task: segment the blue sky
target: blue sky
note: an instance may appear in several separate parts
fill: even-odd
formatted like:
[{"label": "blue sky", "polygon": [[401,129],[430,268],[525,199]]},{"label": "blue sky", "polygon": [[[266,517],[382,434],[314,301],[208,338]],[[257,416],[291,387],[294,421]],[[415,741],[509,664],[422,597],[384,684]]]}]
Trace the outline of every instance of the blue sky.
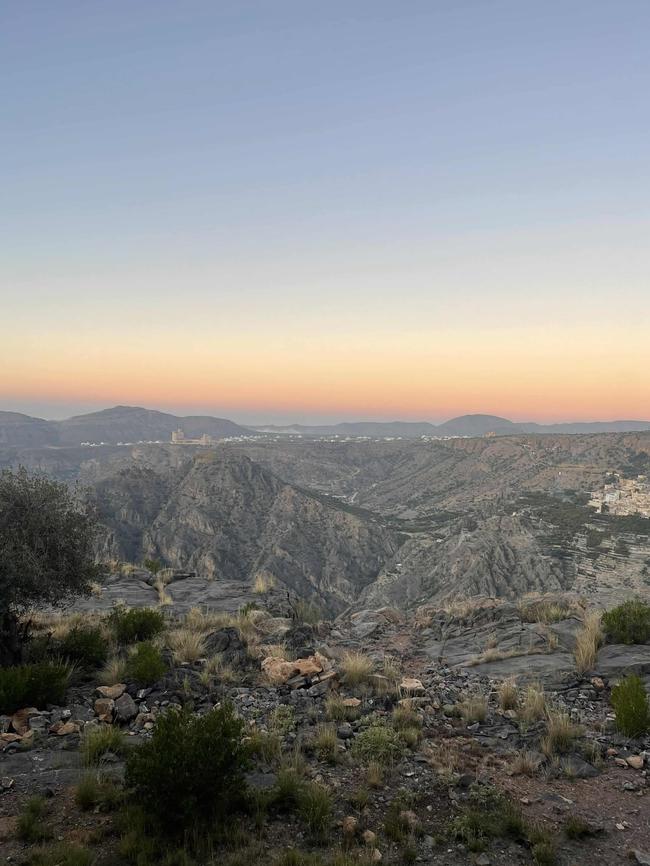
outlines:
[{"label": "blue sky", "polygon": [[[582,416],[650,413],[647,368],[650,186],[649,2],[256,2],[60,2],[0,2],[0,136],[3,158],[0,275],[5,316],[14,326],[5,350],[13,359],[0,374],[0,405],[63,413],[81,406],[133,401],[223,411],[248,419],[413,415],[438,418],[457,408],[512,414],[565,417],[573,405]],[[453,357],[453,344],[461,355],[480,346],[504,347],[484,396],[467,388],[468,371],[447,366],[459,398],[451,401],[449,385],[380,397],[388,351],[403,377],[417,367],[423,382]],[[571,379],[576,356],[595,368],[607,362],[601,351],[583,356],[596,341],[612,348],[623,337],[628,345],[623,390],[609,379],[601,400],[581,404],[586,383],[576,378],[573,400],[560,361]],[[206,375],[196,391],[178,375],[165,392],[153,386],[165,373],[157,354],[163,344],[191,357],[199,340]],[[531,374],[547,363],[546,387],[535,379],[536,405],[503,380],[507,357],[536,341],[539,352],[521,359]],[[562,338],[583,347],[582,355],[558,355],[558,342],[544,335],[559,328]],[[150,378],[125,381],[124,356],[149,368]],[[312,389],[296,370],[313,348]],[[376,360],[350,383],[357,352]],[[79,369],[103,371],[95,390]],[[15,357],[23,345],[31,356],[24,366]],[[427,355],[431,343],[445,347],[439,358]],[[422,346],[416,358],[404,348]]]}]

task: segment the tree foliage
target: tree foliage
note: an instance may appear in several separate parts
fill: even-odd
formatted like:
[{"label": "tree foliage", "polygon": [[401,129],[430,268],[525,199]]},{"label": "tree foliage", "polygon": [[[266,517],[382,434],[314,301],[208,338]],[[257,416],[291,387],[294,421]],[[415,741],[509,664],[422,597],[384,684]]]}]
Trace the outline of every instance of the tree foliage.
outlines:
[{"label": "tree foliage", "polygon": [[94,520],[87,510],[78,503],[65,485],[40,476],[31,476],[22,468],[16,472],[4,471],[0,474],[0,663],[13,662],[20,656],[20,636],[17,625],[19,617],[35,607],[43,605],[59,606],[79,595],[90,592],[90,585],[97,572],[93,554],[94,534]]}]

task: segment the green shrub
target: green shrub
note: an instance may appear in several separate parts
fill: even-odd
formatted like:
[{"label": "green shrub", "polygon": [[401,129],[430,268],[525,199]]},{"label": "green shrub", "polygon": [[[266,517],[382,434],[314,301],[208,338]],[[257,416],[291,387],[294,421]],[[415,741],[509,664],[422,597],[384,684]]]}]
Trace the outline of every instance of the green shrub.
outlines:
[{"label": "green shrub", "polygon": [[181,836],[190,829],[222,822],[224,818],[242,803],[244,792],[243,772],[247,764],[247,750],[242,742],[243,722],[235,716],[231,704],[225,704],[202,717],[196,717],[185,711],[170,710],[158,719],[151,739],[128,755],[126,767],[126,783],[134,798],[161,833],[173,836]]},{"label": "green shrub", "polygon": [[108,621],[115,634],[116,638],[120,644],[129,644],[141,641],[148,641],[163,631],[165,626],[164,616],[160,611],[149,608],[142,608],[128,609],[119,607],[114,609],[108,617]]},{"label": "green shrub", "polygon": [[37,796],[33,796],[27,803],[23,811],[18,818],[16,832],[19,839],[30,844],[44,841],[52,836],[50,829],[43,823],[43,817],[45,810],[45,801],[43,797]]},{"label": "green shrub", "polygon": [[632,674],[623,679],[612,691],[611,701],[616,713],[616,724],[618,728],[624,735],[632,737],[640,736],[650,730],[650,706],[643,681],[636,675]]},{"label": "green shrub", "polygon": [[61,642],[61,654],[66,658],[84,668],[89,669],[100,667],[106,660],[108,655],[108,648],[105,636],[99,627],[78,626],[72,629]]},{"label": "green shrub", "polygon": [[101,811],[109,811],[119,804],[121,797],[121,791],[112,781],[103,779],[96,773],[89,773],[84,776],[75,789],[75,802],[82,811],[96,810]]},{"label": "green shrub", "polygon": [[393,729],[380,725],[374,725],[367,728],[355,737],[353,748],[353,753],[366,762],[373,761],[385,765],[391,763],[400,757],[404,751],[404,744],[398,732]]},{"label": "green shrub", "polygon": [[602,615],[602,623],[610,642],[628,644],[643,644],[650,641],[650,605],[639,600],[629,600]]},{"label": "green shrub", "polygon": [[48,704],[60,704],[64,702],[66,690],[72,669],[70,665],[60,662],[40,662],[38,663],[4,668],[0,668],[0,714],[10,714],[19,709],[29,706],[43,708]]},{"label": "green shrub", "polygon": [[127,677],[145,686],[154,684],[164,675],[167,669],[159,649],[149,642],[144,642],[137,645],[133,653],[127,660],[126,669]]}]

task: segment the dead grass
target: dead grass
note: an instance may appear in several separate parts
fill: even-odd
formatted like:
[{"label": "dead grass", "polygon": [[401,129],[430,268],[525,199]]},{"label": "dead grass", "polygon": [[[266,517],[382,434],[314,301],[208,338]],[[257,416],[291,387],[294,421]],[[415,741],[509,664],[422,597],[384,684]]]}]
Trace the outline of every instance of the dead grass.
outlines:
[{"label": "dead grass", "polygon": [[368,683],[373,671],[373,663],[371,659],[363,653],[356,651],[349,651],[342,657],[340,668],[346,684],[350,686],[358,686]]},{"label": "dead grass", "polygon": [[467,723],[482,722],[486,719],[488,707],[487,699],[484,695],[475,694],[467,696],[461,701],[457,705],[462,719]]},{"label": "dead grass", "polygon": [[192,663],[205,656],[205,644],[203,634],[199,632],[186,627],[169,630],[167,634],[166,639],[167,645],[172,652],[176,662],[181,663]]},{"label": "dead grass", "polygon": [[118,656],[113,656],[106,662],[97,675],[97,680],[100,685],[113,685],[124,682],[126,675],[126,671],[127,665],[126,660]]},{"label": "dead grass", "polygon": [[366,781],[369,787],[375,789],[382,787],[384,780],[385,767],[377,761],[370,761],[365,770]]},{"label": "dead grass", "polygon": [[539,765],[539,758],[535,753],[528,751],[519,751],[516,755],[511,764],[510,769],[513,775],[517,775],[534,776],[538,769]]},{"label": "dead grass", "polygon": [[593,611],[584,615],[582,627],[576,636],[576,645],[574,651],[577,672],[583,674],[593,669],[595,665],[599,648],[602,642],[601,612]]},{"label": "dead grass", "polygon": [[519,698],[519,691],[514,678],[510,678],[503,681],[499,686],[497,690],[499,705],[502,710],[513,710],[517,709]]},{"label": "dead grass", "polygon": [[526,689],[519,713],[520,718],[527,723],[533,723],[544,718],[546,714],[546,699],[544,691],[540,684],[531,684]]},{"label": "dead grass", "polygon": [[317,725],[313,741],[314,748],[320,760],[324,760],[330,763],[334,763],[338,756],[338,742],[336,728],[333,724],[322,723]]},{"label": "dead grass", "polygon": [[261,573],[258,573],[255,577],[253,587],[253,592],[259,595],[263,595],[267,593],[275,587],[275,580],[273,576]]},{"label": "dead grass", "polygon": [[540,741],[541,750],[548,757],[570,751],[576,738],[582,733],[582,728],[574,723],[566,712],[556,710],[552,710],[547,713],[547,733]]}]

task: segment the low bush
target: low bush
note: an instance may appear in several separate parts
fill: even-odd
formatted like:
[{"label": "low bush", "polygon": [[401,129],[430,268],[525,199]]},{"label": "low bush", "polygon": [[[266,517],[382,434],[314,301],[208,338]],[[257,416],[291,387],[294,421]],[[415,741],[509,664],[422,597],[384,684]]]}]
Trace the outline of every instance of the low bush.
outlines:
[{"label": "low bush", "polygon": [[380,725],[373,725],[362,731],[354,738],[353,753],[365,762],[376,762],[383,765],[387,765],[398,759],[404,752],[404,743],[398,732],[391,728]]},{"label": "low bush", "polygon": [[133,751],[127,759],[125,781],[134,798],[161,834],[168,836],[181,836],[190,829],[218,824],[242,803],[244,792],[244,771],[247,765],[247,750],[242,741],[243,722],[236,717],[230,703],[224,705],[199,718],[185,711],[171,710],[159,717],[150,740]]},{"label": "low bush", "polygon": [[137,645],[134,651],[129,657],[126,664],[126,671],[127,677],[145,686],[151,685],[158,681],[165,674],[167,667],[158,648],[149,642],[144,642]]},{"label": "low bush", "polygon": [[84,626],[77,626],[70,630],[61,642],[60,649],[63,657],[85,669],[93,669],[99,667],[106,661],[108,654],[108,648],[105,636],[100,627]]},{"label": "low bush", "polygon": [[17,710],[27,706],[39,708],[44,708],[49,704],[60,704],[64,702],[66,690],[72,670],[71,666],[62,662],[41,662],[32,664],[4,668],[0,668],[0,714],[10,714]]},{"label": "low bush", "polygon": [[630,737],[639,737],[650,730],[650,707],[644,683],[637,675],[632,674],[623,679],[612,691],[611,701],[616,714],[616,724],[621,733]]},{"label": "low bush", "polygon": [[640,600],[629,600],[602,615],[602,623],[608,638],[610,642],[628,644],[644,644],[650,641],[650,605]]},{"label": "low bush", "polygon": [[160,611],[149,608],[142,608],[128,609],[119,607],[114,609],[108,617],[108,622],[120,644],[129,644],[141,641],[148,641],[163,631],[165,626],[165,620],[163,615]]},{"label": "low bush", "polygon": [[119,804],[121,797],[121,790],[111,781],[105,780],[96,773],[90,772],[81,779],[75,790],[75,802],[82,811],[109,811]]}]

